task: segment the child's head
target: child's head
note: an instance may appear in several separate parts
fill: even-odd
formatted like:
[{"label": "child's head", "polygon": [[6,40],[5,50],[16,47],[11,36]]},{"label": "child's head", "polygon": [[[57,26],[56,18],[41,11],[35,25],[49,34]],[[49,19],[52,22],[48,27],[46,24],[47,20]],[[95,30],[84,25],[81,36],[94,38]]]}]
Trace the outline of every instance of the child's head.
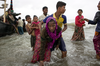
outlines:
[{"label": "child's head", "polygon": [[99,11],[100,9],[100,0],[97,6],[98,8]]},{"label": "child's head", "polygon": [[54,32],[56,28],[57,24],[55,19],[53,17],[49,17],[46,21],[46,28],[48,28],[50,32]]},{"label": "child's head", "polygon": [[79,15],[82,15],[83,12],[82,9],[80,9],[77,11]]},{"label": "child's head", "polygon": [[38,21],[38,18],[35,14],[33,17],[33,21],[36,22]]},{"label": "child's head", "polygon": [[58,11],[63,14],[64,13],[66,9],[65,10],[66,3],[62,2],[63,1],[58,1],[56,5],[56,7],[57,11]]},{"label": "child's head", "polygon": [[48,11],[48,7],[45,6],[41,9],[43,10],[43,14],[47,15]]},{"label": "child's head", "polygon": [[28,23],[31,23],[31,19],[30,15],[26,15],[25,18]]}]

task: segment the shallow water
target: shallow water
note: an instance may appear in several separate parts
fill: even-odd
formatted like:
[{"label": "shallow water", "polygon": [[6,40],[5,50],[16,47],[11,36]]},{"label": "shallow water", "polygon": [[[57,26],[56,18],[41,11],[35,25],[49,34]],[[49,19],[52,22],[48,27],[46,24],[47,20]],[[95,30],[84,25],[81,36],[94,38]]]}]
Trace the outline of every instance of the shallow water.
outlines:
[{"label": "shallow water", "polygon": [[[45,62],[45,66],[100,66],[100,61],[96,59],[95,55],[96,55],[94,48],[93,42],[92,40],[94,35],[95,27],[95,26],[86,27],[84,28],[85,34],[86,39],[83,41],[72,41],[70,40],[73,34],[74,30],[74,26],[72,25],[68,26],[68,29],[63,33],[63,37],[66,44],[67,53],[67,57],[63,59],[61,59],[61,52],[60,50],[56,50],[52,52],[51,61],[49,63]],[[39,63],[33,64],[29,62],[31,61],[33,54],[32,49],[30,45],[30,36],[26,33],[28,32],[24,33],[24,35],[20,35],[14,34],[10,36],[1,37],[0,40],[0,66],[38,66]]]}]

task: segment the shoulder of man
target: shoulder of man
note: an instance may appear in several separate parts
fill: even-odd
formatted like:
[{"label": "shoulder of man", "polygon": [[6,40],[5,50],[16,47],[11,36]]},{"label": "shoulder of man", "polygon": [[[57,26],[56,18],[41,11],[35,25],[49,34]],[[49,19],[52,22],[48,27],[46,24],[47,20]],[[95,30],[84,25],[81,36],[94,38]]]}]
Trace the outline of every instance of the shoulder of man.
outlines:
[{"label": "shoulder of man", "polygon": [[64,15],[62,15],[62,18],[65,18],[63,19],[68,18]]}]

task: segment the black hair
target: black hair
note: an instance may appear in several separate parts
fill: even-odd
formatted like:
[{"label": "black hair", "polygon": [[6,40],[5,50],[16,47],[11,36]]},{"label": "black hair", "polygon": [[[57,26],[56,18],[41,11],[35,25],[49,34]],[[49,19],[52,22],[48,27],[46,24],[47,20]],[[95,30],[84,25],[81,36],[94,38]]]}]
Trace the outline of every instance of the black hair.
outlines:
[{"label": "black hair", "polygon": [[56,22],[52,19],[48,22],[54,22],[56,25]]},{"label": "black hair", "polygon": [[25,18],[26,20],[29,16],[30,18],[30,15],[26,15]]},{"label": "black hair", "polygon": [[21,19],[21,17],[18,17],[18,19]]},{"label": "black hair", "polygon": [[35,15],[34,14],[33,18],[35,17],[39,18]]},{"label": "black hair", "polygon": [[42,10],[47,9],[49,8],[46,6],[45,5],[42,9]]},{"label": "black hair", "polygon": [[81,9],[80,8],[77,12],[81,11],[82,12],[84,11]]},{"label": "black hair", "polygon": [[62,2],[63,1],[58,1],[56,5],[56,9],[58,9],[58,7],[66,6],[66,3]]},{"label": "black hair", "polygon": [[25,21],[25,19],[22,19],[22,21]]}]

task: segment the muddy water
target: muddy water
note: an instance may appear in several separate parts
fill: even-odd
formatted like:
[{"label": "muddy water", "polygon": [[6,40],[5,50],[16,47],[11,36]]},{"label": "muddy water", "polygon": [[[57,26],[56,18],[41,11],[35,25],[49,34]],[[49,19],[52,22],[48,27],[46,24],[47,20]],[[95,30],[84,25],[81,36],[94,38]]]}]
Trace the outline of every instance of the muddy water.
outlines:
[{"label": "muddy water", "polygon": [[[67,57],[63,59],[61,59],[61,52],[60,50],[56,50],[52,52],[51,59],[51,61],[49,63],[45,62],[45,66],[100,66],[100,61],[95,58],[96,53],[95,52],[93,42],[92,40],[94,35],[95,27],[95,26],[86,27],[84,28],[85,34],[86,39],[83,41],[72,41],[70,40],[73,34],[74,30],[74,26],[70,25],[72,26],[68,26],[68,29],[63,33],[63,37],[66,44],[67,53]],[[33,53],[32,49],[30,45],[30,36],[26,33],[28,32],[24,33],[24,35],[20,35],[14,34],[10,36],[0,37],[0,66],[38,66],[39,63],[34,64],[30,63],[31,59],[32,59]]]}]

